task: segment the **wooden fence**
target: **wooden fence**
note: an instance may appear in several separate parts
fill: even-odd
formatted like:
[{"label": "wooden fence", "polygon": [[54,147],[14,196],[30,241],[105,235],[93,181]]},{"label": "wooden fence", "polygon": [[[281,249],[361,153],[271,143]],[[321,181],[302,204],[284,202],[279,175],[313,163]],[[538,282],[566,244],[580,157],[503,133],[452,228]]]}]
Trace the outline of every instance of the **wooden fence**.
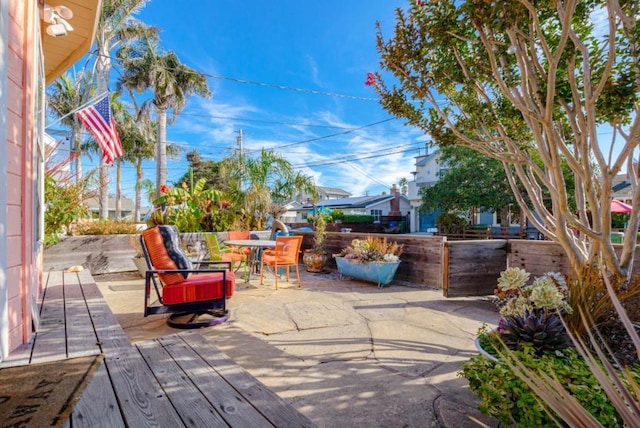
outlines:
[{"label": "wooden fence", "polygon": [[[405,234],[395,235],[367,233],[345,233],[327,232],[325,246],[329,254],[338,253],[343,248],[350,244],[353,239],[364,239],[368,236],[377,236],[381,238],[386,238],[390,241],[394,241],[404,246],[403,253],[400,258],[402,262],[395,276],[395,281],[409,283],[413,286],[422,287],[442,288],[442,258],[445,239],[443,237]],[[313,243],[313,232],[295,232],[304,236],[302,250],[311,248]],[[327,268],[336,269],[335,260],[330,258]]]},{"label": "wooden fence", "polygon": [[508,240],[476,240],[474,241],[461,241],[445,242],[444,248],[443,279],[443,295],[447,297],[478,296],[492,294],[501,271],[507,267]]},{"label": "wooden fence", "polygon": [[[364,239],[369,235],[383,237],[404,245],[401,263],[394,279],[396,283],[417,287],[442,289],[445,297],[478,296],[492,294],[501,271],[508,266],[520,267],[530,272],[532,276],[540,276],[551,271],[568,274],[568,258],[559,245],[550,241],[526,240],[484,240],[448,241],[446,237],[411,234],[388,235],[384,234],[328,232],[326,238],[326,248],[329,254],[337,253],[354,239]],[[131,260],[135,253],[127,235],[67,237],[58,244],[45,250],[44,261],[44,270],[55,269],[61,270],[73,265],[82,265],[94,274],[130,271],[137,269]],[[201,234],[181,234],[183,246],[196,248],[201,240]],[[312,248],[314,232],[295,232],[304,236],[303,249]],[[640,272],[640,252],[637,246],[634,260],[634,272]],[[335,260],[330,257],[327,268],[336,270]],[[261,232],[256,232],[259,237],[264,237]]]}]

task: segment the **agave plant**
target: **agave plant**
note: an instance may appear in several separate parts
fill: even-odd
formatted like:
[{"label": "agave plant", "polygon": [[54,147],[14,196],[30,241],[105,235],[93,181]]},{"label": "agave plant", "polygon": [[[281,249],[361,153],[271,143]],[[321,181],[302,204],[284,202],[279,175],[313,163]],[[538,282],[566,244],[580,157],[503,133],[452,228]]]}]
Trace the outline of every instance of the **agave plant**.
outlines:
[{"label": "agave plant", "polygon": [[531,310],[525,310],[524,314],[516,313],[505,317],[501,320],[500,327],[502,339],[509,348],[515,350],[520,349],[523,342],[528,342],[532,343],[537,355],[541,355],[545,352],[551,352],[563,349],[569,346],[569,338],[565,328],[558,314],[549,312],[543,309],[535,308]]}]

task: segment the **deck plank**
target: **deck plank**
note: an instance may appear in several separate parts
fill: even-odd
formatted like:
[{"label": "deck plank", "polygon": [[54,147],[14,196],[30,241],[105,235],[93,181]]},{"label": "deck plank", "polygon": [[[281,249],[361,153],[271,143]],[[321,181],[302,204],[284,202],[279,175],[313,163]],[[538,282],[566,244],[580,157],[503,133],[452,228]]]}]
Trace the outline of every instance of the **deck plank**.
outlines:
[{"label": "deck plank", "polygon": [[63,275],[61,271],[50,271],[48,278],[47,285],[44,292],[40,317],[40,324],[34,340],[34,345],[30,362],[36,363],[59,360],[67,358],[64,307]]},{"label": "deck plank", "polygon": [[191,347],[176,334],[157,339],[157,343],[161,344],[168,353],[205,397],[221,415],[228,424],[233,427],[254,427],[273,426],[268,420],[249,403],[247,399],[243,396],[202,359]]},{"label": "deck plank", "polygon": [[87,305],[85,301],[77,272],[71,273],[64,273],[64,292],[65,306],[66,328],[67,352],[69,358],[101,354],[101,350],[97,343],[97,339]]},{"label": "deck plank", "polygon": [[249,399],[254,407],[269,419],[274,426],[281,427],[316,427],[314,423],[245,370],[233,362],[230,358],[197,332],[190,331],[179,334],[181,338],[199,354],[201,358],[205,361],[215,370],[241,394]]},{"label": "deck plank", "polygon": [[227,425],[212,403],[208,402],[166,350],[155,340],[136,343],[138,350],[153,372],[173,406],[184,421],[187,426],[226,427]]},{"label": "deck plank", "polygon": [[85,272],[80,272],[79,278],[81,283],[83,293],[93,324],[98,342],[103,352],[107,355],[117,355],[120,351],[124,351],[131,348],[131,344],[126,334],[118,322],[101,293],[91,275]]},{"label": "deck plank", "polygon": [[112,384],[115,390],[126,425],[132,427],[180,427],[185,426],[155,377],[136,349],[132,347],[127,351],[122,350],[118,355],[107,355],[105,361]]},{"label": "deck plank", "polygon": [[97,427],[95,428],[103,427],[118,428],[126,426],[123,420],[115,394],[104,362],[102,362],[76,404],[70,417],[67,422],[72,428]]},{"label": "deck plank", "polygon": [[227,427],[315,426],[312,422],[234,362],[197,332],[186,332],[132,345],[89,272],[67,273],[52,270],[48,273],[41,305],[40,327],[31,344],[26,344],[1,366],[19,361],[25,364],[71,358],[87,352],[105,354],[105,358],[75,405],[70,418],[62,425],[67,428],[107,426],[112,427],[181,427],[188,426]]}]

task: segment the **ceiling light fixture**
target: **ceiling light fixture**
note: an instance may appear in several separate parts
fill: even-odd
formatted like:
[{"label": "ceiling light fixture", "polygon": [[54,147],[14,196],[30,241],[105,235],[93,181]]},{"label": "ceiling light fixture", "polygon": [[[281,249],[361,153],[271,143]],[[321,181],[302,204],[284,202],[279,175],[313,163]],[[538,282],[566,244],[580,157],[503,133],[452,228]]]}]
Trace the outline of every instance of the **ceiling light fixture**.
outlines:
[{"label": "ceiling light fixture", "polygon": [[47,34],[53,37],[59,37],[67,35],[67,33],[74,30],[72,26],[66,20],[73,18],[73,12],[68,7],[61,5],[53,6],[45,4],[41,12],[41,19],[48,24],[46,31]]}]

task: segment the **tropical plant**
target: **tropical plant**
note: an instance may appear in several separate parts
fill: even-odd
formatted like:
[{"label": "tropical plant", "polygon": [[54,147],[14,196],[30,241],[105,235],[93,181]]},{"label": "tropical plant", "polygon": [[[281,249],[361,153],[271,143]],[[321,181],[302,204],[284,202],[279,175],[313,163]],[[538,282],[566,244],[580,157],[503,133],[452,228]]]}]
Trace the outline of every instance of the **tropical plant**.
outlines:
[{"label": "tropical plant", "polygon": [[[157,39],[158,28],[145,25],[133,17],[146,5],[147,0],[104,0],[95,37],[97,53],[95,57],[94,69],[97,82],[96,94],[107,93],[112,65],[111,61],[112,52],[124,44],[125,46],[140,38],[149,39]],[[107,166],[101,157],[99,173],[100,187],[100,218],[105,220],[108,216],[108,190],[109,176]]]},{"label": "tropical plant", "polygon": [[[166,157],[167,153],[166,130],[167,122],[172,123],[186,105],[190,95],[196,94],[206,98],[211,96],[205,76],[181,63],[177,55],[173,51],[165,52],[161,51],[155,38],[140,37],[137,41],[124,47],[118,51],[118,57],[123,65],[124,71],[118,82],[118,86],[128,88],[140,93],[150,89],[153,94],[153,98],[144,102],[153,104],[156,114],[158,130],[158,137],[156,149],[156,187],[159,191],[160,186],[166,185]],[[170,109],[172,114],[168,120],[167,114]]]},{"label": "tropical plant", "polygon": [[[586,2],[539,1],[534,5],[524,0],[479,3],[475,0],[451,1],[416,1],[407,10],[397,9],[395,33],[387,40],[378,26],[377,43],[382,69],[394,75],[386,85],[381,74],[369,75],[366,82],[376,89],[386,110],[429,133],[438,146],[455,145],[471,148],[500,162],[521,210],[538,230],[561,245],[568,257],[571,270],[577,275],[581,269],[595,261],[604,265],[609,273],[623,278],[631,275],[636,230],[628,227],[621,252],[616,253],[610,241],[612,181],[617,174],[626,173],[634,185],[630,223],[635,226],[640,218],[640,188],[633,154],[640,143],[640,117],[638,113],[640,64],[637,60],[640,34],[637,30],[638,7],[636,2],[605,0]],[[574,177],[576,210],[572,210],[572,197],[563,173],[566,164]],[[612,130],[605,134],[603,128]]]},{"label": "tropical plant", "polygon": [[82,125],[76,114],[72,114],[77,108],[87,102],[96,91],[92,83],[93,76],[85,68],[77,73],[75,79],[68,74],[64,74],[52,83],[51,88],[47,95],[47,103],[50,109],[59,117],[61,122],[70,128],[71,132],[70,137],[70,143],[74,152],[75,174],[76,185],[80,185],[82,178],[82,157],[80,133]]},{"label": "tropical plant", "polygon": [[229,203],[220,199],[220,192],[214,189],[205,189],[205,179],[200,179],[191,189],[184,181],[180,187],[173,187],[161,186],[161,196],[154,201],[155,205],[164,208],[157,208],[155,213],[151,218],[151,224],[168,224],[175,225],[180,232],[206,232],[228,230],[232,220],[228,210]]},{"label": "tropical plant", "polygon": [[272,151],[261,150],[258,156],[254,157],[238,152],[231,156],[223,159],[220,163],[220,176],[223,181],[221,185],[233,206],[241,207],[242,213],[250,223],[246,227],[259,230],[263,228],[272,203],[281,205],[298,192],[304,192],[317,196],[317,191],[311,177],[294,171],[290,162],[280,155]]}]

